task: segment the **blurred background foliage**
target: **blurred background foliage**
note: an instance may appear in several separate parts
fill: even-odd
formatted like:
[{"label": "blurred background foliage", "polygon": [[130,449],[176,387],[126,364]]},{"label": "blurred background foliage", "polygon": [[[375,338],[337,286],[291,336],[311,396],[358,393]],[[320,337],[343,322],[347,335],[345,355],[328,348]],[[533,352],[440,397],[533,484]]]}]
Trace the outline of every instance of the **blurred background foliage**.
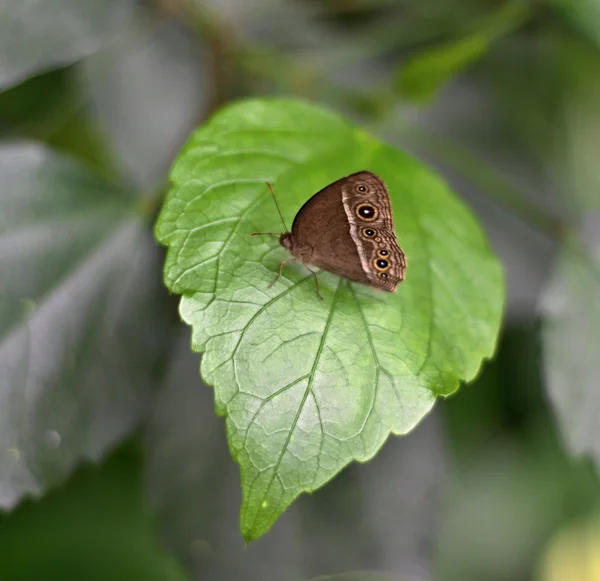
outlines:
[{"label": "blurred background foliage", "polygon": [[[187,331],[175,324],[176,302],[157,290],[151,292],[170,315],[147,308],[144,328],[138,316],[125,323],[130,342],[113,342],[108,334],[94,349],[119,349],[119,366],[135,362],[135,334],[156,334],[152,352],[144,351],[152,378],[111,375],[115,388],[140,386],[124,420],[120,399],[98,398],[104,414],[83,405],[68,366],[60,369],[62,380],[75,386],[67,399],[35,409],[51,426],[55,407],[67,406],[72,418],[95,424],[94,435],[80,428],[83,448],[55,465],[45,457],[31,470],[36,487],[26,488],[0,460],[0,499],[6,513],[0,519],[0,578],[12,581],[49,579],[203,579],[296,580],[368,569],[385,575],[355,573],[338,579],[411,579],[449,581],[597,581],[600,577],[600,490],[595,463],[600,462],[600,180],[600,2],[596,0],[150,0],[4,0],[0,5],[0,122],[3,156],[27,159],[22,141],[43,144],[113,188],[128,193],[149,231],[164,194],[169,164],[192,129],[229,100],[250,95],[293,95],[323,103],[355,119],[375,133],[434,164],[479,216],[507,272],[508,297],[505,324],[496,358],[485,366],[477,380],[443,403],[409,436],[388,442],[373,463],[351,466],[322,490],[297,502],[267,536],[245,549],[238,532],[239,487],[237,469],[228,455],[222,421],[214,417],[211,390],[199,382],[197,358],[189,353]],[[7,417],[35,401],[37,385],[25,396],[12,384],[4,355],[11,334],[0,326],[0,406]],[[15,195],[28,204],[30,175],[15,162],[0,164],[0,180],[11,185],[11,171],[21,176]],[[0,279],[23,279],[19,300],[32,298],[27,279],[13,262],[0,262]],[[2,454],[17,460],[22,452],[0,428]],[[78,431],[50,435],[50,445],[71,448]],[[80,177],[68,185],[74,196],[87,183]],[[48,181],[47,200],[65,184]],[[160,282],[160,265],[152,263],[148,276]],[[0,193],[0,227],[3,210],[11,211]],[[47,168],[55,161],[37,148]],[[150,291],[140,282],[135,291],[141,296]]]}]

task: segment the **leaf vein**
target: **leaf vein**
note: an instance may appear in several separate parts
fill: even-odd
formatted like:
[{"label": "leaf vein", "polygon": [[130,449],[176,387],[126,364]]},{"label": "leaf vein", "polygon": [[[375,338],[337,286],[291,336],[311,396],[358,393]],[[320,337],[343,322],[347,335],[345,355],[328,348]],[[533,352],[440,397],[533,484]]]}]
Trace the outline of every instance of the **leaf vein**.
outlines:
[{"label": "leaf vein", "polygon": [[340,279],[321,338],[309,376],[308,384],[293,421],[291,425],[286,439],[278,456],[277,460],[271,469],[273,472],[269,481],[265,488],[265,496],[269,494],[272,485],[275,478],[279,477],[277,472],[280,466],[288,447],[308,397],[311,392],[315,374],[326,340],[331,323],[340,294],[340,290],[342,286],[342,279]]}]

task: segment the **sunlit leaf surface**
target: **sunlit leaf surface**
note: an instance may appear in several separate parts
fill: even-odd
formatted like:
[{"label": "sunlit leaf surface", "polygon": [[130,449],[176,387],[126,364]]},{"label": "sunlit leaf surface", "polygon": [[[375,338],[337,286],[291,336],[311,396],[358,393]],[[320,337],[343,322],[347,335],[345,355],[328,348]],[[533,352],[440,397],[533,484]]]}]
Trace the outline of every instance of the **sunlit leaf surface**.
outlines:
[{"label": "sunlit leaf surface", "polygon": [[[471,214],[428,168],[401,152],[379,142],[337,116],[319,108],[295,101],[248,101],[226,108],[192,136],[172,170],[173,185],[156,228],[157,238],[169,247],[165,268],[165,283],[174,292],[182,294],[181,315],[193,328],[193,349],[203,352],[202,375],[214,387],[217,411],[226,415],[230,449],[241,467],[243,496],[241,528],[247,540],[261,536],[299,493],[316,489],[352,460],[366,461],[376,453],[390,433],[401,434],[410,431],[431,408],[437,395],[454,393],[460,381],[474,378],[484,357],[492,355],[501,318],[504,291],[501,269]],[[313,277],[301,265],[289,265],[278,283],[268,288],[281,260],[289,257],[276,239],[249,237],[251,232],[278,231],[282,226],[264,180],[273,184],[288,225],[306,198],[334,180],[364,168],[381,175],[390,190],[397,234],[408,259],[407,278],[395,294],[384,293],[323,272],[319,275],[323,301],[316,296]]]}]

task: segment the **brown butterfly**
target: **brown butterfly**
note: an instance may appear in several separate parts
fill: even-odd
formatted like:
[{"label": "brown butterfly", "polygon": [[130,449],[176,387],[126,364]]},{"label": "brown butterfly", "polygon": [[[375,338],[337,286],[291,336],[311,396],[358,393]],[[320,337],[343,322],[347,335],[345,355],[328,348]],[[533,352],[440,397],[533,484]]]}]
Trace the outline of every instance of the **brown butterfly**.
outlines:
[{"label": "brown butterfly", "polygon": [[[311,265],[324,269],[352,281],[390,292],[395,292],[397,285],[405,278],[406,258],[397,241],[394,229],[389,194],[384,182],[376,175],[368,171],[360,171],[331,183],[313,196],[304,204],[295,217],[291,230],[281,234],[271,233],[255,233],[251,236],[265,234],[279,236],[280,242],[294,257],[281,262],[278,274],[270,286],[274,284],[281,275],[284,264],[297,260],[306,266]],[[272,194],[284,226],[288,231],[270,184],[266,183]],[[312,271],[317,282],[317,292],[320,296],[316,274]]]}]

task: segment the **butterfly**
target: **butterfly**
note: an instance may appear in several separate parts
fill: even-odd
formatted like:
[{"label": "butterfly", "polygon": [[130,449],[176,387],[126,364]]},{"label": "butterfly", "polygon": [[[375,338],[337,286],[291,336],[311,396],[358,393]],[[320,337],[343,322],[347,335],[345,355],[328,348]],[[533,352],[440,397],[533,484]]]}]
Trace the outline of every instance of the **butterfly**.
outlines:
[{"label": "butterfly", "polygon": [[310,266],[321,268],[350,280],[392,293],[404,279],[407,261],[404,253],[398,244],[394,228],[389,193],[382,179],[370,171],[360,171],[333,182],[312,196],[296,214],[291,231],[287,228],[271,186],[267,183],[286,231],[282,233],[253,233],[252,236],[265,234],[279,236],[280,243],[293,257],[280,263],[278,274],[270,286],[281,276],[284,264],[297,261],[305,265],[315,276],[319,297],[318,278]]}]

